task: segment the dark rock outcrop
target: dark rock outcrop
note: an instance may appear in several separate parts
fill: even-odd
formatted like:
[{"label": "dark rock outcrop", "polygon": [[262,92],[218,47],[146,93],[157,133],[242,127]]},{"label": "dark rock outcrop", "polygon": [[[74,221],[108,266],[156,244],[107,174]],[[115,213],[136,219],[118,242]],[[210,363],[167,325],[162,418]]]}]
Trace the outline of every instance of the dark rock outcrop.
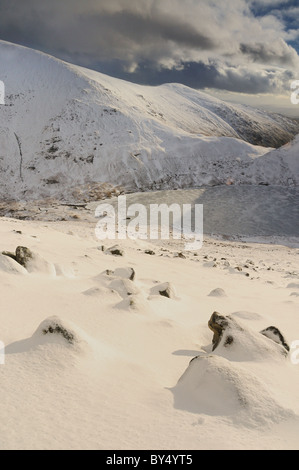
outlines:
[{"label": "dark rock outcrop", "polygon": [[[246,355],[256,355],[261,358],[267,354],[271,355],[271,353],[286,356],[290,349],[285,339],[279,329],[272,326],[267,328],[259,333],[247,329],[241,325],[231,316],[221,316],[218,312],[214,312],[211,317],[208,323],[209,328],[213,331],[214,335],[212,341],[214,351],[221,346],[223,354],[227,354],[228,350],[233,344],[236,345],[234,350],[238,350],[246,353]],[[265,341],[262,336],[272,341],[271,342]]]},{"label": "dark rock outcrop", "polygon": [[73,344],[75,339],[74,335],[60,324],[58,323],[53,323],[53,325],[49,325],[48,328],[44,328],[42,331],[44,335],[50,334],[54,334],[61,335],[68,343]]},{"label": "dark rock outcrop", "polygon": [[114,245],[116,246],[111,247],[106,250],[106,253],[110,254],[114,256],[124,256],[124,252],[118,245]]},{"label": "dark rock outcrop", "polygon": [[213,345],[213,351],[217,348],[218,344],[219,344],[223,334],[228,325],[228,319],[225,317],[216,312],[214,312],[211,317],[208,323],[209,328],[211,329],[214,334],[212,341]]},{"label": "dark rock outcrop", "polygon": [[278,344],[282,345],[289,353],[290,349],[290,348],[286,341],[284,337],[278,328],[274,327],[275,326],[271,326],[261,331],[261,334],[267,337],[272,340]]},{"label": "dark rock outcrop", "polygon": [[10,257],[13,259],[25,268],[27,268],[28,262],[33,259],[34,256],[30,249],[26,247],[20,246],[18,246],[15,253],[13,253],[5,251],[2,252],[3,255]]}]

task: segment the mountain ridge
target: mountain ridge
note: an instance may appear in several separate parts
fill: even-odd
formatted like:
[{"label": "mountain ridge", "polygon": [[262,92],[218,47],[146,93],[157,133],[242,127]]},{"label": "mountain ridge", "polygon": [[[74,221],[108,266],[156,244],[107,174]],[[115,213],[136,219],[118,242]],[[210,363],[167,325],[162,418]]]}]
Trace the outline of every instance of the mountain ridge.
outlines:
[{"label": "mountain ridge", "polygon": [[[292,139],[299,130],[299,124],[292,120],[241,105],[237,106],[225,103],[204,93],[179,84],[167,84],[154,87],[138,85],[64,62],[46,54],[20,46],[0,41],[1,77],[6,87],[5,105],[0,106],[0,197],[14,199],[36,199],[44,197],[66,198],[76,188],[96,183],[109,183],[122,186],[127,190],[171,189],[209,184],[223,184],[229,182],[255,182],[253,174],[249,172],[255,160],[279,145]],[[263,144],[273,148],[255,145],[258,139]]]}]

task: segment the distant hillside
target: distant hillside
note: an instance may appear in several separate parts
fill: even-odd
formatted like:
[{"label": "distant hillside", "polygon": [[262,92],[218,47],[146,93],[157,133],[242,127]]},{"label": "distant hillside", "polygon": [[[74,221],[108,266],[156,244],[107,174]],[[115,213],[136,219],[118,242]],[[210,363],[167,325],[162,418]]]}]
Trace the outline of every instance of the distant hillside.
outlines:
[{"label": "distant hillside", "polygon": [[[267,152],[267,147],[273,148],[290,141],[299,130],[299,122],[277,115],[273,115],[245,106],[227,104],[206,94],[178,84],[169,84],[157,87],[141,86],[106,76],[97,72],[74,66],[37,51],[0,41],[0,78],[6,85],[5,105],[0,105],[0,197],[14,199],[34,199],[47,196],[68,197],[76,187],[77,192],[95,183],[109,183],[122,186],[130,190],[141,190],[195,186],[203,184],[220,184],[232,180],[247,181],[253,161]],[[257,144],[264,147],[250,145]]]}]

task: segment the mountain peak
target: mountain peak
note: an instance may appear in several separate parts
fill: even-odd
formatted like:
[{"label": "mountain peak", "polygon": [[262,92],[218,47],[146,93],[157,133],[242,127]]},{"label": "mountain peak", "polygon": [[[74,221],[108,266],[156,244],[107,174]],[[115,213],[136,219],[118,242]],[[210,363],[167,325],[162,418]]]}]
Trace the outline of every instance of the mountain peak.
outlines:
[{"label": "mountain peak", "polygon": [[49,196],[62,197],[72,192],[74,188],[94,183],[109,183],[137,190],[183,187],[225,182],[228,172],[246,175],[246,167],[256,158],[267,153],[266,147],[277,147],[291,140],[299,130],[299,123],[286,118],[245,107],[225,103],[207,94],[179,84],[168,84],[155,87],[138,85],[64,62],[41,52],[6,42],[0,41],[1,79],[5,84],[5,105],[0,105],[0,197],[14,199],[18,198],[27,199]]}]

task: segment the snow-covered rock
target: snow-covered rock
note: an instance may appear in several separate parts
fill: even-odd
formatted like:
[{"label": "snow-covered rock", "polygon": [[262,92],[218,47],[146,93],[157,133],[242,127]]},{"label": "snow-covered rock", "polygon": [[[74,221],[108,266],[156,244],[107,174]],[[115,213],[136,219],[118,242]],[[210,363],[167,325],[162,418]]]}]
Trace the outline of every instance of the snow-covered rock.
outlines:
[{"label": "snow-covered rock", "polygon": [[37,253],[31,251],[28,247],[18,246],[15,253],[4,252],[1,256],[6,255],[4,256],[11,261],[7,262],[2,261],[3,270],[6,266],[10,267],[10,270],[16,270],[19,272],[24,272],[17,266],[20,266],[25,272],[34,273],[46,274],[52,276],[56,276],[56,269],[53,263],[49,262]]},{"label": "snow-covered rock", "polygon": [[209,295],[209,297],[225,297],[227,296],[225,292],[222,288],[217,288],[213,290],[212,290]]},{"label": "snow-covered rock", "polygon": [[16,274],[27,274],[27,272],[25,268],[18,263],[13,259],[9,257],[2,254],[0,254],[0,271],[7,273]]},{"label": "snow-covered rock", "polygon": [[216,415],[238,417],[239,422],[248,426],[263,425],[282,421],[293,416],[292,412],[284,408],[272,397],[270,392],[259,378],[243,367],[220,356],[201,356],[194,358],[176,386],[173,390],[176,407],[192,412],[215,416]]},{"label": "snow-covered rock", "polygon": [[277,328],[275,328],[275,335],[269,327],[260,333],[254,331],[247,327],[244,327],[241,323],[231,316],[222,316],[215,311],[208,322],[209,328],[214,332],[213,343],[213,349],[215,353],[230,360],[247,361],[263,361],[270,360],[278,361],[285,360],[289,348],[285,346],[285,340]]},{"label": "snow-covered rock", "polygon": [[174,287],[171,283],[167,282],[161,284],[159,284],[153,287],[150,292],[151,295],[154,296],[161,295],[159,296],[165,297],[171,299],[175,299],[176,297],[176,291]]},{"label": "snow-covered rock", "polygon": [[139,290],[131,280],[127,279],[114,279],[109,285],[109,287],[117,292],[118,292],[121,297],[126,298],[129,296],[138,294]]}]

